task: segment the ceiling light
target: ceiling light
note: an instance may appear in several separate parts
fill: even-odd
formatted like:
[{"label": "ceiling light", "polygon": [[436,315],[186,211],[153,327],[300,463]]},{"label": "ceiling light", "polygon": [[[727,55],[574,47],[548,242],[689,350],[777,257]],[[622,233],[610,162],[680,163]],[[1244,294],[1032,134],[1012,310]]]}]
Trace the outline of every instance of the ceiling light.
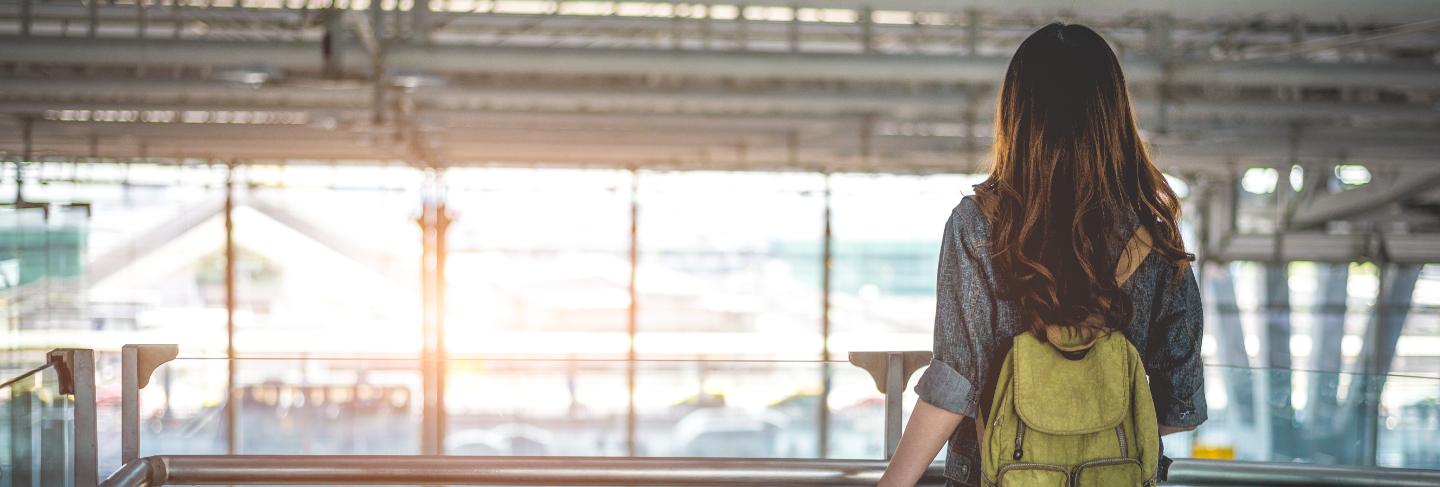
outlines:
[{"label": "ceiling light", "polygon": [[395,73],[390,76],[390,80],[393,85],[399,87],[409,90],[426,87],[435,87],[444,86],[447,82],[446,78],[436,74],[411,71],[401,71]]},{"label": "ceiling light", "polygon": [[218,68],[214,72],[213,76],[217,79],[251,85],[259,85],[272,80],[278,78],[278,74],[270,67],[261,65],[246,65],[244,66],[234,66]]}]

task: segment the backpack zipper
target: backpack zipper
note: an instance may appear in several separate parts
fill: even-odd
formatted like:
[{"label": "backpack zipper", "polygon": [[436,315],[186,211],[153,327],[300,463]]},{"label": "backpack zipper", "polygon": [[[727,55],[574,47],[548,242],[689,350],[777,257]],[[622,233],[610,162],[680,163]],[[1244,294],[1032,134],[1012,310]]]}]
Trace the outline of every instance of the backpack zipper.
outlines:
[{"label": "backpack zipper", "polygon": [[1141,464],[1138,460],[1130,458],[1115,458],[1111,459],[1103,459],[1086,462],[1076,466],[1068,473],[1067,487],[1079,487],[1080,475],[1086,468],[1118,464]]},{"label": "backpack zipper", "polygon": [[1017,427],[1014,447],[1013,460],[1021,460],[1023,453],[1023,440],[1025,432],[1025,423],[1021,420],[1017,420]]},{"label": "backpack zipper", "polygon": [[1047,470],[1059,472],[1069,477],[1069,472],[1063,467],[1056,465],[1036,463],[1013,463],[1001,467],[996,474],[996,479],[997,483],[1003,479],[1003,475],[1010,470],[1019,469],[1026,469]]},{"label": "backpack zipper", "polygon": [[1117,435],[1121,452],[1121,457],[1129,458],[1127,438],[1123,428],[1123,424],[1116,426],[1115,431]]}]

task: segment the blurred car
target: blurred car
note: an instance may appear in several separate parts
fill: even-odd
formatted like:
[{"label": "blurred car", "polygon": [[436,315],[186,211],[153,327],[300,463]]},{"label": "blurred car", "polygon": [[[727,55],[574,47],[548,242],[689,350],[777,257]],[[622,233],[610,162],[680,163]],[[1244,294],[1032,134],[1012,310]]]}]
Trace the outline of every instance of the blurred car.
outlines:
[{"label": "blurred car", "polygon": [[549,455],[555,444],[554,435],[548,431],[538,427],[523,424],[507,423],[483,430],[475,429],[457,431],[446,436],[446,454],[456,455],[509,456],[538,456]]},{"label": "blurred car", "polygon": [[773,411],[753,412],[735,408],[706,408],[691,412],[677,422],[671,434],[677,455],[707,457],[776,457],[787,451],[782,435],[789,421],[784,415]]}]

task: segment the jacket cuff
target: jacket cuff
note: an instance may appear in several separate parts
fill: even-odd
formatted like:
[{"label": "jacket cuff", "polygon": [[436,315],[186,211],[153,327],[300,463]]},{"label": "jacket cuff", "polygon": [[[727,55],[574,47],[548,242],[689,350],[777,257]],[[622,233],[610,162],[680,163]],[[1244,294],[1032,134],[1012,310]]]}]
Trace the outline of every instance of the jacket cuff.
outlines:
[{"label": "jacket cuff", "polygon": [[1173,398],[1164,404],[1157,404],[1157,415],[1160,423],[1167,426],[1187,428],[1198,426],[1209,418],[1203,384],[1186,398],[1177,399]]},{"label": "jacket cuff", "polygon": [[972,398],[973,387],[970,381],[951,366],[940,360],[932,360],[929,366],[921,376],[914,390],[922,401],[951,412],[973,418],[976,414],[974,402]]}]

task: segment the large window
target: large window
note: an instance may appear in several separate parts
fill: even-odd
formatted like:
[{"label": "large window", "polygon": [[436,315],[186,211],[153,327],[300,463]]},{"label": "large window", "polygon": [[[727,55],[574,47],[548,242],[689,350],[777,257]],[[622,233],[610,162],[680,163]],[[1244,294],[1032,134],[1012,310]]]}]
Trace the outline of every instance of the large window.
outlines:
[{"label": "large window", "polygon": [[[0,207],[0,233],[5,236],[0,255],[0,274],[5,275],[0,300],[9,320],[4,348],[17,351],[27,365],[39,364],[45,351],[61,347],[97,348],[97,427],[101,437],[118,437],[119,356],[112,352],[125,343],[177,342],[188,355],[224,354],[225,314],[222,283],[212,264],[223,260],[223,166],[199,164],[181,166],[142,164],[37,163],[25,165],[23,197],[33,207],[20,210]],[[118,443],[99,442],[101,467],[106,472],[118,467]],[[180,396],[172,405],[215,404],[215,396],[201,393]],[[7,203],[15,200],[12,172],[0,186]],[[171,410],[161,407],[146,410],[145,417],[165,422]],[[173,383],[165,381],[150,390],[165,390]]]},{"label": "large window", "polygon": [[831,312],[832,328],[831,345],[833,356],[842,358],[848,350],[930,350],[934,319],[936,283],[940,247],[947,219],[961,199],[979,179],[971,176],[941,175],[927,176],[863,175],[832,175],[832,218],[833,246]]},{"label": "large window", "polygon": [[625,357],[628,319],[631,173],[623,171],[504,169],[458,169],[447,172],[449,209],[454,219],[448,233],[446,345],[452,356],[473,355]]},{"label": "large window", "polygon": [[458,169],[446,173],[448,209],[454,219],[448,232],[446,347],[451,357],[446,369],[446,451],[452,454],[503,455],[624,455],[628,397],[627,366],[630,262],[631,172],[610,170]]},{"label": "large window", "polygon": [[42,252],[46,258],[32,262],[26,258],[22,269],[33,279],[22,279],[11,291],[23,298],[17,310],[23,335],[10,344],[33,350],[70,346],[110,349],[117,343],[155,341],[158,337],[183,344],[197,353],[224,349],[224,323],[223,282],[216,281],[209,265],[223,255],[223,167],[203,165],[183,166],[48,163],[26,165],[25,201],[45,205],[45,209],[20,210],[19,228],[6,227],[6,232],[17,231],[30,257]]},{"label": "large window", "polygon": [[[234,405],[238,452],[418,453],[424,413],[422,234],[418,220],[426,202],[444,202],[449,216],[445,273],[446,447],[451,453],[621,455],[632,452],[626,438],[634,427],[637,455],[819,456],[822,406],[828,414],[829,457],[879,457],[883,404],[868,375],[844,362],[848,351],[930,349],[932,342],[936,272],[945,220],[981,176],[454,168],[435,178],[409,166],[261,166],[181,165],[36,163],[25,166],[25,198],[46,208],[0,208],[0,291],[5,349],[31,358],[61,345],[98,348],[100,397],[112,404],[118,390],[118,344],[178,342],[184,359],[162,369],[143,398],[146,452],[226,452],[227,404]],[[1432,434],[1440,302],[1440,273],[1430,264],[1215,262],[1202,271],[1211,421],[1195,435],[1167,437],[1172,452],[1256,459],[1351,462],[1367,426],[1375,426],[1379,464],[1434,466],[1440,453],[1420,439]],[[236,352],[235,398],[226,398],[226,282],[225,181],[233,175]],[[1382,316],[1400,327],[1386,378],[1367,376],[1366,347],[1378,343],[1371,328]],[[827,190],[831,232],[829,365],[821,359]],[[1252,175],[1243,211],[1273,204],[1270,180]],[[632,303],[636,312],[638,362],[626,362]],[[100,412],[101,434],[119,434],[113,406]],[[1252,215],[1238,225],[1246,233],[1266,232],[1265,219]],[[13,171],[0,178],[0,198],[14,201]],[[635,373],[634,410],[630,410],[629,374]],[[630,301],[632,270],[639,299]],[[1267,365],[1299,370],[1254,370]]]},{"label": "large window", "polygon": [[820,301],[824,179],[821,175],[781,173],[644,173],[640,176],[639,197],[639,353],[647,357],[721,358],[726,357],[817,359],[820,351],[821,311]]},{"label": "large window", "polygon": [[[235,362],[235,396],[228,401],[236,420],[236,451],[240,453],[419,453],[418,417],[421,392],[417,359],[421,350],[420,229],[415,219],[420,211],[422,173],[409,167],[249,166],[237,169],[234,198],[235,346],[238,357],[273,357],[269,359],[243,359]],[[177,378],[197,381],[206,376],[176,366]],[[208,265],[223,279],[223,255]],[[205,390],[199,381],[177,386]],[[203,370],[204,364],[187,364],[191,370]],[[352,357],[375,357],[370,362]]]},{"label": "large window", "polygon": [[[321,166],[270,167],[253,165],[238,171],[234,216],[235,270],[237,306],[235,343],[238,354],[333,355],[419,354],[421,340],[419,276],[420,256],[420,230],[415,218],[419,214],[421,173],[405,167],[342,168]],[[223,287],[223,256],[209,262],[218,286]]]}]

